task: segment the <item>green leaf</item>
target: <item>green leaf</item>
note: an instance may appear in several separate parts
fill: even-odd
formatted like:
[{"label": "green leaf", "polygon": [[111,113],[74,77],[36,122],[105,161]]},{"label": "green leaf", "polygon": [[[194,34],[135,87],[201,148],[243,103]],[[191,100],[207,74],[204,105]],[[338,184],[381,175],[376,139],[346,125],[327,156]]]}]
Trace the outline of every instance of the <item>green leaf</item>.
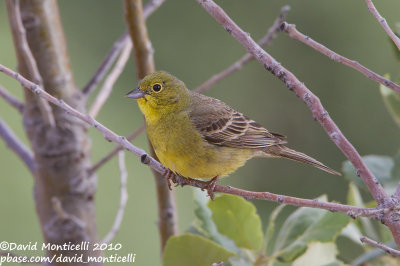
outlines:
[{"label": "green leaf", "polygon": [[[355,220],[354,223],[363,233],[364,234],[373,239],[378,239],[378,236],[376,231],[370,219],[369,219],[365,217],[359,217],[359,219]],[[347,203],[354,206],[361,207],[365,208],[365,205],[363,201],[359,190],[356,185],[352,182],[350,182],[349,185],[349,189],[347,197]],[[360,243],[359,238],[356,243]],[[365,244],[361,246],[365,247]]]},{"label": "green leaf", "polygon": [[302,207],[289,216],[282,227],[277,237],[277,242],[275,248],[275,252],[273,256],[278,257],[279,260],[285,262],[291,262],[304,253],[307,249],[307,245],[311,242],[319,241],[320,242],[330,242],[335,240],[337,236],[348,223],[349,223],[350,219],[347,215],[339,213],[331,213],[324,210]]},{"label": "green leaf", "polygon": [[[375,176],[384,186],[385,190],[390,194],[388,190],[393,190],[391,186],[391,172],[394,165],[393,159],[391,157],[387,156],[372,155],[362,156],[364,162],[371,171]],[[367,189],[363,182],[361,178],[357,176],[356,172],[353,166],[348,160],[343,163],[343,171],[346,177],[349,181],[353,182],[360,188]],[[385,184],[386,183],[389,185],[385,186]]]},{"label": "green leaf", "polygon": [[[380,87],[380,91],[386,107],[393,119],[400,128],[400,94],[397,92],[381,84]],[[390,79],[390,76],[387,74],[385,74],[384,77]]]},{"label": "green leaf", "polygon": [[221,246],[199,235],[185,234],[179,236],[173,236],[168,239],[164,252],[163,261],[163,266],[178,266],[182,265],[205,266],[211,265],[216,262],[227,261],[230,257],[236,255]]},{"label": "green leaf", "polygon": [[224,235],[234,240],[238,247],[256,250],[260,249],[263,240],[263,236],[260,217],[259,217],[253,204],[238,196],[226,194],[215,198],[215,200],[208,203],[208,207],[212,210],[212,218],[216,225],[219,232]]},{"label": "green leaf", "polygon": [[264,239],[264,245],[262,249],[265,253],[265,254],[269,254],[270,249],[269,247],[273,245],[272,241],[275,233],[275,223],[276,219],[280,213],[286,205],[282,204],[275,208],[270,215],[269,220],[266,231]]},{"label": "green leaf", "polygon": [[201,232],[207,237],[231,251],[237,254],[239,252],[239,248],[235,244],[233,240],[218,232],[217,228],[212,218],[212,211],[208,208],[207,204],[209,200],[207,196],[207,192],[203,191],[199,189],[193,189],[194,199],[194,203],[195,205],[194,212],[197,219],[195,223],[198,224],[197,229]]},{"label": "green leaf", "polygon": [[308,245],[306,252],[295,260],[292,265],[295,266],[300,266],[305,265],[309,266],[332,265],[344,265],[339,263],[336,258],[338,252],[337,248],[335,244],[331,242],[325,243],[317,242],[313,242]]},{"label": "green leaf", "polygon": [[394,167],[392,169],[391,175],[393,180],[398,181],[400,180],[400,152],[398,152],[394,157],[393,159],[394,163]]}]

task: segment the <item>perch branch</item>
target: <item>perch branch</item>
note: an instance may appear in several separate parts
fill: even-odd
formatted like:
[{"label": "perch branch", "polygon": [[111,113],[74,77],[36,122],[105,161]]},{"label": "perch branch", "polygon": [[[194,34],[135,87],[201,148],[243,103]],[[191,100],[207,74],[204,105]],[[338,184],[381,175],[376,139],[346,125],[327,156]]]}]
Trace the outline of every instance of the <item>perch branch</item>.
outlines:
[{"label": "perch branch", "polygon": [[111,229],[101,242],[104,243],[109,243],[115,236],[119,230],[120,227],[122,222],[128,198],[127,187],[127,178],[128,174],[126,169],[125,160],[125,155],[124,151],[119,151],[118,154],[118,158],[120,173],[120,201],[119,206],[113,225]]},{"label": "perch branch", "polygon": [[349,59],[338,54],[319,43],[310,38],[310,37],[303,34],[297,30],[295,25],[284,22],[281,26],[281,29],[287,33],[291,38],[299,41],[311,47],[317,51],[327,56],[332,60],[341,63],[354,69],[360,72],[370,79],[376,81],[385,86],[392,89],[400,94],[400,86],[397,84],[381,76],[362,65],[356,61]]},{"label": "perch branch", "polygon": [[18,138],[2,119],[0,117],[0,135],[1,137],[10,149],[21,158],[21,159],[32,173],[34,172],[35,168],[35,164],[33,154]]},{"label": "perch branch", "polygon": [[400,257],[400,251],[392,248],[382,243],[379,243],[367,237],[363,236],[360,239],[360,240],[362,243],[366,243],[371,245],[375,247],[383,250],[387,253],[393,256]]},{"label": "perch branch", "polygon": [[[141,162],[147,165],[159,173],[166,178],[166,168],[143,150],[133,145],[124,137],[118,135],[91,117],[73,108],[63,101],[54,97],[46,92],[39,86],[26,79],[22,76],[7,68],[0,64],[0,71],[15,79],[25,87],[29,89],[34,93],[66,111],[69,114],[81,120],[101,132],[106,140],[114,142],[122,146],[134,154],[141,158]],[[266,192],[258,192],[248,191],[228,186],[216,185],[214,191],[238,195],[250,199],[256,199],[272,201],[282,204],[287,204],[297,206],[318,208],[328,210],[334,212],[340,212],[345,213],[354,218],[360,216],[380,219],[382,215],[392,211],[396,211],[396,208],[362,208],[346,205],[336,203],[324,202],[318,200],[304,199],[287,196]],[[177,175],[172,175],[171,180],[178,185],[188,185],[202,189],[206,188],[208,183],[203,181],[185,178]]]},{"label": "perch branch", "polygon": [[[214,75],[211,77],[201,85],[194,90],[195,91],[200,93],[209,89],[213,85],[237,71],[241,69],[245,65],[254,59],[253,55],[248,53],[233,64],[228,67],[224,70],[219,73]],[[290,10],[290,6],[285,6],[281,8],[280,15],[276,19],[273,24],[269,29],[267,33],[258,43],[261,46],[265,46],[269,45],[276,36],[280,29],[281,24],[285,21],[287,15]]]},{"label": "perch branch", "polygon": [[[11,15],[14,16],[18,33],[19,33],[19,41],[17,44],[17,49],[20,51],[29,73],[35,83],[43,87],[43,81],[38,69],[36,61],[30,49],[27,39],[26,35],[26,31],[22,22],[22,17],[21,17],[19,0],[14,0],[10,6],[12,11]],[[39,97],[37,99],[39,108],[45,123],[53,128],[55,125],[55,121],[51,107],[44,99]]]},{"label": "perch branch", "polygon": [[[108,54],[96,72],[85,87],[82,90],[84,95],[88,96],[94,91],[97,86],[105,76],[117,58],[118,54],[120,53],[124,46],[126,41],[130,42],[129,33],[125,32],[113,45]],[[144,16],[146,19],[166,0],[150,0],[146,5],[143,10]]]},{"label": "perch branch", "polygon": [[391,29],[388,24],[385,18],[381,16],[371,0],[366,0],[366,3],[368,7],[368,9],[375,17],[381,25],[388,35],[392,40],[399,50],[400,52],[400,40],[396,35]]},{"label": "perch branch", "polygon": [[108,98],[112,90],[115,83],[123,71],[128,60],[132,49],[132,42],[126,41],[124,44],[124,46],[119,58],[116,63],[113,69],[107,77],[99,93],[93,103],[89,112],[89,115],[96,117],[97,115]]},{"label": "perch branch", "polygon": [[1,97],[7,102],[21,113],[23,112],[24,108],[24,104],[8,92],[4,87],[0,85],[0,97]]},{"label": "perch branch", "polygon": [[[142,0],[124,0],[125,12],[125,17],[130,33],[134,48],[137,77],[142,80],[146,75],[155,71],[155,65],[153,55],[154,52],[148,34],[142,7]],[[178,222],[174,192],[170,190],[165,179],[157,172],[153,171],[157,190],[158,212],[158,224],[160,236],[161,251],[163,251],[169,237],[177,234],[178,230],[177,225]],[[149,143],[151,155],[157,159],[155,152],[150,142]]]},{"label": "perch branch", "polygon": [[[396,201],[393,201],[386,193],[377,179],[368,168],[355,148],[346,138],[324,108],[321,103],[318,97],[313,94],[304,84],[299,81],[295,75],[282,66],[271,56],[266,52],[246,33],[216,4],[211,0],[197,0],[198,3],[240,43],[270,72],[284,82],[286,86],[305,102],[311,111],[314,118],[320,123],[331,139],[341,150],[356,169],[357,173],[362,179],[364,183],[368,188],[379,206],[386,208],[391,208],[396,205]],[[387,225],[391,231],[397,245],[400,246],[400,224],[395,214],[389,213],[383,216],[381,221]]]},{"label": "perch branch", "polygon": [[[120,151],[124,149],[124,147],[120,145],[119,145],[114,148],[114,149],[101,159],[95,164],[94,164],[92,168],[88,170],[89,176],[94,173],[103,165],[107,162]],[[139,135],[145,130],[145,125],[143,125],[135,131],[129,136],[127,138],[128,141],[132,141],[134,139]]]}]

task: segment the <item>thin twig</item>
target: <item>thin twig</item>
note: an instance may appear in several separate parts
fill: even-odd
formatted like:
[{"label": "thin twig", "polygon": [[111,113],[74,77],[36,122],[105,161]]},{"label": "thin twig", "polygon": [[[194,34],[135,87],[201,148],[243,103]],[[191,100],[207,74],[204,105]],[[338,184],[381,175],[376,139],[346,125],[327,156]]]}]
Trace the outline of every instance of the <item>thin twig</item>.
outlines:
[{"label": "thin twig", "polygon": [[303,34],[297,30],[295,25],[284,22],[281,26],[281,29],[287,33],[291,38],[299,41],[311,47],[317,51],[329,57],[330,59],[343,64],[352,68],[358,71],[368,78],[372,80],[376,81],[385,86],[392,89],[400,94],[400,86],[397,84],[383,77],[357,62],[357,61],[349,59],[334,52],[323,45],[315,41],[309,37]]},{"label": "thin twig", "polygon": [[373,0],[366,0],[366,3],[368,7],[368,9],[375,17],[381,25],[388,35],[392,40],[399,50],[400,52],[400,40],[396,35],[391,29],[388,24],[385,18],[380,15],[380,14],[374,5],[372,1]]},{"label": "thin twig", "polygon": [[21,158],[21,159],[32,173],[35,171],[35,164],[33,155],[32,151],[27,148],[19,139],[7,125],[0,117],[0,135],[10,149]]},{"label": "thin twig", "polygon": [[[107,162],[120,151],[124,149],[124,147],[120,145],[119,145],[114,148],[114,149],[101,159],[88,170],[89,176],[96,172],[97,170]],[[127,138],[128,141],[132,141],[134,139],[139,135],[145,130],[145,125],[143,125],[140,127],[130,135]]]},{"label": "thin twig", "polygon": [[101,243],[109,243],[115,236],[119,230],[120,227],[122,222],[128,198],[127,187],[127,179],[128,173],[126,169],[125,160],[125,155],[124,151],[119,151],[118,154],[118,158],[120,173],[120,201],[117,213],[112,227],[108,233],[104,238]]},{"label": "thin twig", "polygon": [[[362,179],[364,183],[368,188],[379,206],[392,207],[397,204],[386,193],[380,183],[366,165],[357,151],[354,147],[343,134],[322,105],[318,97],[313,94],[303,83],[299,81],[295,75],[282,66],[271,56],[266,52],[246,33],[216,4],[211,0],[197,0],[198,3],[240,43],[270,72],[284,82],[287,87],[294,92],[300,98],[304,101],[311,111],[314,118],[320,123],[331,139],[341,150],[355,168],[358,174]],[[400,246],[400,223],[388,213],[380,220],[389,227],[398,246]]]},{"label": "thin twig", "polygon": [[[26,79],[22,76],[8,68],[0,64],[0,71],[20,82],[25,87],[29,89],[34,93],[61,108],[71,115],[81,120],[101,132],[105,139],[119,144],[134,154],[141,158],[141,162],[147,165],[165,177],[167,172],[165,167],[143,150],[133,145],[124,137],[118,135],[91,117],[78,111],[63,101],[54,97],[46,92],[37,85]],[[380,219],[381,215],[388,212],[398,210],[395,208],[391,209],[381,208],[362,208],[335,203],[326,202],[322,202],[318,200],[304,199],[287,196],[266,192],[256,192],[248,191],[228,186],[216,185],[214,191],[238,195],[250,199],[256,199],[272,201],[282,204],[287,204],[291,205],[318,208],[328,210],[334,212],[342,212],[354,217],[360,216]],[[202,189],[207,188],[208,182],[198,180],[190,179],[172,174],[171,180],[178,185],[188,185]]]},{"label": "thin twig", "polygon": [[[124,47],[124,43],[127,41],[131,42],[128,32],[125,32],[113,45],[108,54],[94,75],[90,80],[86,86],[82,90],[84,95],[88,96],[94,91],[97,86],[105,76],[117,58],[118,55]],[[154,11],[158,9],[165,0],[152,0],[147,3],[143,10],[144,16],[147,19]]]},{"label": "thin twig", "polygon": [[[15,16],[16,25],[20,36],[20,41],[16,43],[20,51],[23,58],[26,66],[34,82],[39,85],[43,87],[43,82],[37,66],[36,61],[30,49],[27,39],[26,35],[26,31],[23,24],[21,15],[20,10],[19,0],[13,0],[12,3],[12,8],[13,16]],[[46,124],[52,127],[56,126],[55,125],[55,121],[52,110],[50,106],[44,99],[39,97],[37,99],[39,108],[43,119]]]},{"label": "thin twig", "polygon": [[[195,91],[200,93],[209,89],[213,85],[237,71],[239,70],[246,64],[254,59],[253,55],[248,53],[233,64],[228,67],[219,73],[214,75],[211,77],[201,85],[194,90]],[[276,36],[280,29],[281,24],[285,21],[287,15],[290,10],[290,6],[285,6],[281,8],[279,17],[275,20],[273,24],[269,29],[267,33],[258,43],[261,46],[265,46],[269,45]]]},{"label": "thin twig", "polygon": [[[4,251],[0,251],[0,257],[7,257],[14,258],[18,258],[18,263],[23,264],[42,264],[42,262],[40,261],[36,262],[36,258],[38,257],[32,257],[21,255],[16,254],[11,252]],[[12,259],[11,261],[13,261]]]},{"label": "thin twig", "polygon": [[89,115],[96,117],[102,107],[110,95],[114,85],[116,81],[119,77],[124,69],[127,62],[129,58],[132,48],[132,42],[127,41],[124,43],[124,47],[117,62],[116,63],[113,69],[107,77],[99,93],[93,103],[89,112]]},{"label": "thin twig", "polygon": [[93,92],[112,66],[121,50],[122,50],[126,42],[130,42],[129,34],[130,33],[126,32],[120,36],[114,43],[112,47],[107,55],[96,72],[86,85],[82,90],[83,95],[87,97]]},{"label": "thin twig", "polygon": [[[138,79],[142,79],[147,75],[155,71],[154,54],[152,44],[148,35],[145,19],[142,7],[142,0],[124,0],[125,21],[127,22],[134,48],[136,71]],[[169,237],[178,234],[178,223],[175,199],[174,191],[170,190],[166,180],[157,172],[153,171],[157,191],[158,213],[158,221],[161,249],[162,253]],[[157,157],[150,142],[149,143],[151,155],[157,159]]]},{"label": "thin twig", "polygon": [[360,240],[362,243],[366,243],[371,245],[375,247],[383,250],[387,253],[393,256],[400,257],[400,251],[392,248],[382,243],[379,243],[367,237],[363,236],[360,239]]},{"label": "thin twig", "polygon": [[7,102],[21,113],[23,112],[24,108],[24,104],[8,92],[4,87],[0,85],[0,97],[1,97]]}]

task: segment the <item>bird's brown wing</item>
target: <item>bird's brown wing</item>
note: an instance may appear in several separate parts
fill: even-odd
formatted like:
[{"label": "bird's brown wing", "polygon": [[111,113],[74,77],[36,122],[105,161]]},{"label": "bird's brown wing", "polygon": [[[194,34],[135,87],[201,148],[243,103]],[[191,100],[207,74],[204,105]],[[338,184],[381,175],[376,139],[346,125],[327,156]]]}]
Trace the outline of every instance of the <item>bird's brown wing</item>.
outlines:
[{"label": "bird's brown wing", "polygon": [[208,143],[216,145],[240,148],[245,148],[258,149],[280,144],[285,144],[286,142],[284,136],[270,132],[259,124],[231,108],[219,100],[195,93],[193,93],[192,96],[193,102],[191,110],[189,115],[192,122],[198,131]]}]

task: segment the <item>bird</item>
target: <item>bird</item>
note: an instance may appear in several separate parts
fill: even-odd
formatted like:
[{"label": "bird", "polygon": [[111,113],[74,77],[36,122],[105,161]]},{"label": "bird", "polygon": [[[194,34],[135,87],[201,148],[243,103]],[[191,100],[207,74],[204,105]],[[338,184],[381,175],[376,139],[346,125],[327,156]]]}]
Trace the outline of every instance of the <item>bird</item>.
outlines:
[{"label": "bird", "polygon": [[232,108],[220,100],[197,93],[188,89],[184,83],[176,77],[164,71],[156,71],[146,76],[138,82],[138,87],[127,93],[126,97],[136,99],[139,107],[144,116],[147,135],[159,160],[170,172],[187,178],[202,179],[211,179],[207,184],[208,195],[213,199],[213,191],[217,180],[221,177],[227,176],[245,164],[247,160],[257,157],[268,158],[285,158],[311,165],[322,170],[335,175],[342,175],[306,154],[296,151],[287,147],[286,136],[269,131],[258,123]]}]

